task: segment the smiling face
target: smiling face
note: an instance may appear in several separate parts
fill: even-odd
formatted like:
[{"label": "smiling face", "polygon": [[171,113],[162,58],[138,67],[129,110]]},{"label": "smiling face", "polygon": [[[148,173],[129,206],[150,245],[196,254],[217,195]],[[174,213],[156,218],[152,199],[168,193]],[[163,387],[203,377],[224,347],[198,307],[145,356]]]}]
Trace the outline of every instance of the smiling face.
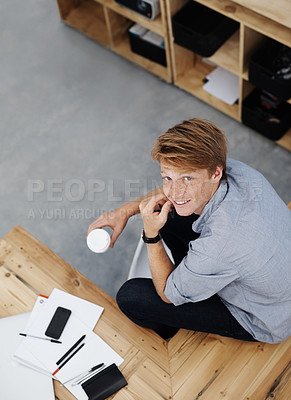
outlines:
[{"label": "smiling face", "polygon": [[218,165],[215,172],[211,177],[207,169],[200,169],[187,173],[181,172],[161,162],[161,173],[163,180],[163,190],[165,195],[172,203],[179,216],[188,216],[194,213],[200,215],[204,207],[209,201],[219,186],[220,179],[222,175],[223,168]]}]

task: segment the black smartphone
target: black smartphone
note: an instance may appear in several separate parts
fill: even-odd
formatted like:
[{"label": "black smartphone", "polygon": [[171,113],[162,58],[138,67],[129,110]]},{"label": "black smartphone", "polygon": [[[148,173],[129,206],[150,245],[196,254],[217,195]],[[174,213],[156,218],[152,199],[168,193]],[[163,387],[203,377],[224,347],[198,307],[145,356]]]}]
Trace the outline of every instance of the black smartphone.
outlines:
[{"label": "black smartphone", "polygon": [[46,330],[45,335],[54,339],[58,339],[61,335],[69,318],[71,314],[71,310],[61,307],[57,307],[57,308]]}]

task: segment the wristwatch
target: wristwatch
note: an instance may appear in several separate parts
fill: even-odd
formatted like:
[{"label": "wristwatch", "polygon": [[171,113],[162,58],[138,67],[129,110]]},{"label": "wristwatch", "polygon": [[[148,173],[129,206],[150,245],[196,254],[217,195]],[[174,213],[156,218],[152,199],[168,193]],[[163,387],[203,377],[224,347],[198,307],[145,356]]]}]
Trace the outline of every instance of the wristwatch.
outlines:
[{"label": "wristwatch", "polygon": [[149,244],[153,244],[159,242],[161,239],[160,232],[156,237],[150,238],[146,237],[144,230],[142,232],[142,238],[144,242],[144,243]]}]

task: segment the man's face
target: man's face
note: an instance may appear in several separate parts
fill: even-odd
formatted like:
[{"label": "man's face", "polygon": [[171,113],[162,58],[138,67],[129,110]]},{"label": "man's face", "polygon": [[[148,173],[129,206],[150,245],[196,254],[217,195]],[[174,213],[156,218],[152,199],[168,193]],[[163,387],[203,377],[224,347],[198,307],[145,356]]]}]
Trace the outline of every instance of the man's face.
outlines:
[{"label": "man's face", "polygon": [[161,173],[163,180],[163,190],[165,195],[172,203],[179,216],[188,216],[194,213],[200,215],[204,207],[209,201],[219,186],[219,183],[223,169],[218,166],[216,172],[210,177],[207,169],[200,169],[187,173],[182,173],[161,162]]}]

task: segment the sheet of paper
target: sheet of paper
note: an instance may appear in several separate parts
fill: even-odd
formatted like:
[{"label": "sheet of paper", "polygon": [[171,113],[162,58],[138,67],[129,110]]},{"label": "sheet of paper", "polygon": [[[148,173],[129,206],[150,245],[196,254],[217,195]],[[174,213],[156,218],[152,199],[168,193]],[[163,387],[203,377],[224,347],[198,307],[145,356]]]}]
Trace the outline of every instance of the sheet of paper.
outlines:
[{"label": "sheet of paper", "polygon": [[237,100],[239,96],[239,80],[238,76],[220,67],[218,67],[213,71],[206,77],[208,81],[203,87],[203,89],[212,95],[218,98],[229,105],[233,105]]},{"label": "sheet of paper", "polygon": [[30,326],[28,332],[30,334],[40,336],[45,336],[45,332],[58,306],[60,306],[68,309],[72,312],[70,317],[68,323],[73,315],[77,317],[86,325],[92,330],[93,330],[103,311],[103,308],[95,304],[55,288],[52,292],[49,298],[46,302],[41,315]]},{"label": "sheet of paper", "polygon": [[0,357],[1,361],[0,366],[0,398],[4,400],[14,400],[18,399],[25,400],[55,400],[51,376],[50,378],[25,366],[21,365],[12,359],[13,354],[23,339],[18,333],[23,331],[32,313],[26,313],[0,319],[0,339],[2,344],[6,344],[0,346]]},{"label": "sheet of paper", "polygon": [[[32,338],[26,337],[20,337],[19,344],[15,350],[13,357],[16,361],[33,369],[47,375],[51,377],[51,373],[44,367],[42,363],[40,363],[38,359],[34,357],[28,349],[30,344],[37,340]],[[48,299],[42,296],[38,296],[32,311],[29,315],[29,317],[26,322],[26,326],[22,327],[23,333],[27,333],[32,324],[36,321],[39,316],[42,315],[43,309],[45,304]]]}]

